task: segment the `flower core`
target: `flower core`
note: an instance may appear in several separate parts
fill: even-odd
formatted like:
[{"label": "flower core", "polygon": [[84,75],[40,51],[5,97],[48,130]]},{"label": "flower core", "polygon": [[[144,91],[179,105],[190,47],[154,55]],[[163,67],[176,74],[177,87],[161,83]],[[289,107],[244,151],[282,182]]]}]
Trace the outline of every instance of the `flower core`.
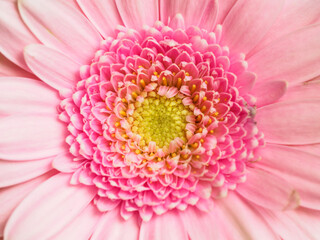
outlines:
[{"label": "flower core", "polygon": [[134,211],[138,211],[143,220],[148,221],[154,214],[162,214],[174,208],[183,210],[192,205],[204,211],[209,209],[214,198],[225,197],[228,190],[235,189],[236,185],[245,181],[247,165],[256,160],[255,149],[264,144],[263,136],[258,130],[254,121],[254,99],[242,89],[241,81],[237,84],[237,78],[246,72],[246,64],[242,55],[231,54],[228,48],[220,46],[217,39],[220,33],[209,32],[191,26],[187,30],[173,29],[158,21],[154,27],[147,27],[139,32],[131,29],[119,28],[116,39],[111,37],[102,41],[101,46],[90,65],[83,66],[80,70],[81,79],[75,87],[73,94],[62,100],[60,119],[67,122],[70,134],[66,140],[70,147],[70,152],[74,157],[73,161],[81,162],[81,166],[73,174],[71,182],[75,184],[93,185],[98,191],[94,201],[98,209],[103,212],[108,211],[120,204],[122,217],[129,218]]}]

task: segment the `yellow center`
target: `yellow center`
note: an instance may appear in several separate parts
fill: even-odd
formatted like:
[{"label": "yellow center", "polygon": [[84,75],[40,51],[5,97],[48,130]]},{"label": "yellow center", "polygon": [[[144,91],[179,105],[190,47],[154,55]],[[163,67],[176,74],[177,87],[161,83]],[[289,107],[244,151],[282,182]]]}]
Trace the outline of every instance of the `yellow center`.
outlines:
[{"label": "yellow center", "polygon": [[150,141],[154,141],[158,147],[162,148],[169,145],[171,141],[178,137],[182,139],[186,143],[186,133],[185,129],[187,124],[186,117],[192,113],[182,104],[182,100],[176,96],[171,98],[169,98],[155,94],[152,96],[146,97],[142,103],[136,102],[136,108],[133,114],[134,121],[133,122],[132,132],[141,135],[141,145],[148,145]]}]

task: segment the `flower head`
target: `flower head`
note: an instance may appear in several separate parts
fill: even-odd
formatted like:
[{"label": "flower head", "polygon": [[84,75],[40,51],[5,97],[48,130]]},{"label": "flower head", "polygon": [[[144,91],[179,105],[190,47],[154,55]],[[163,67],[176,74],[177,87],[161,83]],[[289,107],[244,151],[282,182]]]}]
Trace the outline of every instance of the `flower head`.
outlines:
[{"label": "flower head", "polygon": [[[319,194],[314,191],[318,186],[320,126],[318,83],[314,78],[320,74],[319,57],[319,25],[315,19],[320,9],[292,25],[288,24],[296,15],[301,5],[311,12],[311,0],[305,4],[280,1],[164,1],[81,1],[76,2],[23,0],[16,2],[2,1],[0,5],[7,13],[0,18],[0,47],[5,63],[0,69],[4,76],[0,80],[1,93],[0,102],[1,117],[0,129],[5,135],[0,141],[0,166],[4,173],[0,180],[4,196],[18,195],[4,213],[4,239],[235,239],[256,239],[261,236],[265,239],[289,239],[315,237],[318,231],[309,229],[307,225],[320,215]],[[30,224],[37,224],[37,229],[29,230]],[[246,221],[256,226],[247,226]],[[298,225],[300,230],[291,230]]]}]

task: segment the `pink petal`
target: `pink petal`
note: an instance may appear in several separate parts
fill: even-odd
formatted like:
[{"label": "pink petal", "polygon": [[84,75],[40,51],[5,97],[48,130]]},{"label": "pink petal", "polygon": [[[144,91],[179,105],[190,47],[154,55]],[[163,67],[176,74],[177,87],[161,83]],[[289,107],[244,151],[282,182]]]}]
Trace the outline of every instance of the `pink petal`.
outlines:
[{"label": "pink petal", "polygon": [[259,152],[263,159],[257,164],[260,166],[270,172],[287,180],[298,192],[301,198],[301,205],[312,208],[320,210],[320,201],[319,203],[320,195],[320,177],[319,173],[320,165],[320,157],[300,150],[295,149],[291,147],[276,145],[268,145],[264,148],[262,148]]},{"label": "pink petal", "polygon": [[293,188],[285,179],[272,174],[266,171],[258,169],[250,168],[247,174],[247,179],[245,183],[238,185],[236,191],[244,197],[249,200],[260,206],[273,210],[285,210],[289,208],[294,208],[298,206],[299,202],[299,197],[297,192]]},{"label": "pink petal", "polygon": [[257,0],[238,0],[235,4],[226,17],[223,23],[222,33],[222,37],[221,42],[229,47],[233,52],[237,52],[248,53],[254,46],[258,44],[271,27],[280,14],[283,6],[284,1],[282,0],[277,1],[263,0],[255,1]]},{"label": "pink petal", "polygon": [[82,161],[75,161],[73,160],[74,156],[67,152],[60,154],[54,158],[52,163],[52,167],[60,171],[60,172],[69,173],[75,172],[82,164]]},{"label": "pink petal", "polygon": [[52,238],[55,239],[64,239],[68,240],[77,239],[89,239],[93,232],[99,220],[102,215],[102,213],[98,211],[95,205],[91,203],[68,225],[56,235]]},{"label": "pink petal", "polygon": [[300,229],[304,232],[306,236],[305,235],[304,239],[313,239],[315,240],[319,238],[320,234],[320,220],[319,222],[320,216],[320,211],[311,210],[306,208],[301,208],[297,210],[289,213],[288,212],[288,216],[293,220],[296,225],[296,228]]},{"label": "pink petal", "polygon": [[0,109],[1,113],[8,115],[27,113],[33,114],[40,113],[53,114],[57,113],[57,107],[59,103],[59,97],[56,91],[55,91],[44,83],[40,81],[26,78],[12,77],[0,77]]},{"label": "pink petal", "polygon": [[320,98],[320,84],[315,82],[316,83],[304,83],[300,85],[295,86],[288,88],[288,89],[285,95],[282,99],[284,101],[298,101],[301,99],[311,99]]},{"label": "pink petal", "polygon": [[5,188],[0,189],[0,205],[6,207],[1,207],[0,210],[0,236],[2,236],[6,222],[16,207],[27,195],[28,194],[40,184],[47,179],[52,176],[52,174],[56,172],[54,170],[43,175],[26,182],[16,185]]},{"label": "pink petal", "polygon": [[319,62],[320,52],[314,50],[320,48],[320,43],[319,39],[320,35],[320,24],[315,24],[289,34],[271,43],[248,59],[249,68],[259,76],[258,81],[274,80],[281,79],[288,81],[290,83],[297,83],[312,79],[320,74],[320,60]]},{"label": "pink petal", "polygon": [[223,238],[225,239],[261,239],[261,235],[265,239],[278,239],[266,223],[262,216],[253,209],[247,202],[237,195],[231,192],[229,192],[227,197],[222,199],[217,202],[217,206],[215,210],[219,217],[219,222],[224,226],[225,232],[228,237]]},{"label": "pink petal", "polygon": [[65,53],[78,63],[87,64],[92,58],[95,52],[98,48],[101,40],[99,33],[95,30],[86,18],[72,6],[65,2],[60,0],[49,0],[44,2],[40,0],[20,0],[18,4],[21,16],[33,33],[47,46],[52,47]]},{"label": "pink petal", "polygon": [[317,0],[306,0],[302,1],[298,0],[285,1],[285,5],[283,11],[286,14],[281,14],[280,16],[265,37],[263,41],[259,43],[259,44],[253,51],[253,53],[260,50],[266,46],[270,43],[283,36],[304,27],[314,23],[319,22],[320,5]]},{"label": "pink petal", "polygon": [[105,239],[108,235],[108,239],[125,240],[135,240],[139,239],[139,230],[138,219],[136,215],[133,216],[127,220],[123,219],[120,214],[119,208],[117,208],[103,215],[98,223],[94,232],[91,238],[92,240],[96,240]]},{"label": "pink petal", "polygon": [[255,83],[257,77],[256,74],[255,74],[251,72],[245,72],[242,74],[237,78],[236,85],[238,87],[239,91],[240,94],[243,95],[251,91]]},{"label": "pink petal", "polygon": [[320,142],[320,107],[319,109],[320,99],[316,100],[304,100],[288,102],[283,102],[265,106],[258,109],[255,119],[258,127],[265,135],[265,140],[274,143],[297,144],[311,144]]},{"label": "pink petal", "polygon": [[1,134],[0,143],[0,158],[7,160],[31,160],[53,156],[62,152],[66,149],[65,140],[65,135],[66,127],[53,115],[49,116],[33,115],[15,115],[10,117],[0,118],[0,130]]},{"label": "pink petal", "polygon": [[75,86],[75,82],[79,79],[78,74],[80,67],[80,65],[61,53],[47,47],[43,45],[30,45],[25,48],[25,58],[28,65],[36,75],[52,87],[58,90],[71,90],[71,88]]},{"label": "pink petal", "polygon": [[34,239],[48,239],[57,233],[73,220],[85,209],[96,194],[95,190],[91,188],[78,185],[76,186],[70,185],[70,175],[59,173],[42,184],[23,200],[19,206],[15,210],[9,219],[5,228],[4,237],[7,239],[23,240]]},{"label": "pink petal", "polygon": [[30,78],[36,78],[36,76],[26,71],[19,67],[15,64],[9,60],[2,54],[0,52],[0,77],[5,76],[16,76]]},{"label": "pink petal", "polygon": [[194,240],[198,239],[205,240],[219,239],[223,239],[221,236],[221,232],[219,228],[219,221],[216,216],[211,213],[207,213],[199,211],[198,209],[193,207],[189,207],[184,211],[180,211],[179,214],[182,220],[183,224],[185,228],[188,233],[190,239]]},{"label": "pink petal", "polygon": [[218,12],[218,0],[201,0],[197,1],[189,0],[177,0],[173,1],[169,0],[160,0],[160,8],[161,21],[167,24],[174,18],[177,13],[182,14],[185,22],[186,27],[193,25],[198,26],[207,30],[212,31],[215,25]]},{"label": "pink petal", "polygon": [[0,187],[5,187],[16,184],[21,183],[34,178],[43,174],[47,172],[52,169],[52,168],[51,164],[53,159],[51,158],[44,158],[46,159],[42,159],[30,161],[21,161],[17,162],[13,161],[8,161],[0,160],[0,167],[1,171],[0,180]]},{"label": "pink petal", "polygon": [[7,58],[25,70],[30,71],[26,64],[23,57],[23,48],[27,45],[33,43],[38,43],[38,41],[31,33],[24,24],[21,19],[17,10],[16,2],[4,1],[0,1],[0,52],[4,54]]},{"label": "pink petal", "polygon": [[237,1],[238,0],[220,0],[218,1],[219,9],[217,19],[217,24],[222,24],[225,18],[228,14],[234,5]]},{"label": "pink petal", "polygon": [[136,29],[141,29],[144,25],[153,26],[153,25],[159,18],[158,13],[159,15],[159,10],[158,1],[156,0],[115,0],[118,10],[125,26]]},{"label": "pink petal", "polygon": [[263,82],[256,84],[252,90],[252,94],[257,97],[256,107],[261,107],[267,105],[277,102],[281,97],[285,95],[287,88],[287,82],[283,81],[271,81],[269,82]]},{"label": "pink petal", "polygon": [[140,230],[139,240],[164,240],[162,239],[171,240],[188,240],[187,232],[185,228],[183,227],[183,223],[181,217],[177,211],[171,210],[162,215],[154,215],[149,222],[142,222]]},{"label": "pink petal", "polygon": [[88,18],[95,26],[97,28],[104,38],[115,35],[115,29],[117,25],[123,25],[122,20],[120,16],[115,1],[109,1],[97,0],[93,1],[81,0],[77,0],[77,1],[81,8]]}]

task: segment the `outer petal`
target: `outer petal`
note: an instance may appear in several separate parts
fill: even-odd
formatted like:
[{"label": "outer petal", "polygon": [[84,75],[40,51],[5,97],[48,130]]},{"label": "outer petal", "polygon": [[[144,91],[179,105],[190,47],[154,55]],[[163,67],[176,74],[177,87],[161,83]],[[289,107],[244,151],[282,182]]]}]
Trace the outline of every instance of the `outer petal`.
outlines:
[{"label": "outer petal", "polygon": [[211,213],[206,213],[198,210],[198,209],[193,207],[189,207],[184,211],[180,211],[179,214],[185,228],[188,233],[190,239],[193,240],[201,239],[202,240],[223,239],[224,236],[221,235],[221,231],[219,223],[219,219],[217,219],[217,216],[210,212]]},{"label": "outer petal", "polygon": [[314,50],[320,48],[320,24],[315,24],[287,35],[271,43],[248,59],[249,67],[251,71],[255,72],[259,76],[258,81],[262,81],[283,79],[291,83],[297,83],[312,79],[320,74],[320,52]]},{"label": "outer petal", "polygon": [[60,173],[43,183],[26,198],[22,202],[15,210],[11,216],[6,226],[4,235],[6,239],[19,240],[48,239],[57,233],[78,216],[88,205],[96,193],[92,188],[80,186],[81,185],[74,186],[69,183],[70,179],[70,175],[62,174]]},{"label": "outer petal", "polygon": [[259,128],[265,135],[265,140],[272,143],[295,144],[305,144],[320,143],[320,137],[320,99],[316,99],[314,100],[304,100],[278,103],[266,106],[258,109],[255,119]]},{"label": "outer petal", "polygon": [[258,84],[256,84],[252,90],[253,95],[257,97],[256,107],[260,107],[264,106],[278,101],[281,97],[285,95],[287,88],[287,82],[283,81],[271,81],[269,82],[262,82]]},{"label": "outer petal", "polygon": [[303,83],[303,84],[292,87],[289,88],[285,95],[282,99],[284,101],[297,101],[303,99],[313,99],[320,98],[320,82],[311,82],[309,83]]},{"label": "outer petal", "polygon": [[243,184],[239,184],[236,189],[237,192],[247,199],[263,207],[274,210],[284,210],[290,208],[294,208],[298,206],[299,202],[299,198],[298,194],[288,182],[284,179],[269,173],[269,172],[258,169],[254,169],[250,168],[247,174],[247,181]]},{"label": "outer petal", "polygon": [[109,239],[126,240],[137,240],[139,235],[139,230],[138,219],[136,215],[132,216],[130,219],[126,220],[123,219],[120,214],[119,207],[102,216],[91,238],[93,240],[97,240],[104,239],[107,235]]},{"label": "outer petal", "polygon": [[304,27],[314,23],[319,22],[320,18],[319,15],[320,9],[320,5],[318,0],[306,0],[302,1],[298,0],[291,0],[285,2],[285,4],[283,12],[272,27],[268,33],[255,49],[254,49],[252,53],[258,51],[266,46],[270,43],[283,36]]},{"label": "outer petal", "polygon": [[0,143],[0,158],[7,160],[29,160],[50,157],[65,151],[65,127],[57,118],[57,116],[52,115],[48,116],[34,115],[15,115],[13,116],[7,117],[0,119],[0,130],[1,134]]},{"label": "outer petal", "polygon": [[53,158],[45,158],[47,159],[42,159],[31,161],[18,161],[20,162],[8,161],[0,160],[0,167],[1,171],[0,180],[0,187],[5,187],[23,182],[32,179],[45,173],[52,169],[51,163],[52,163]]},{"label": "outer petal", "polygon": [[156,215],[152,217],[150,221],[146,222],[142,222],[140,230],[139,240],[151,240],[149,239],[158,240],[164,240],[162,239],[171,240],[187,240],[188,238],[186,229],[184,229],[182,220],[180,216],[177,211],[171,210],[173,211],[169,211],[162,215]]},{"label": "outer petal", "polygon": [[233,51],[237,52],[248,53],[254,46],[258,44],[271,27],[280,14],[283,6],[284,1],[282,0],[277,1],[263,0],[255,1],[257,0],[238,0],[225,19],[223,23],[223,29],[221,43],[226,44]]},{"label": "outer petal", "polygon": [[228,14],[234,5],[237,1],[238,0],[220,0],[218,1],[219,9],[218,13],[217,22],[218,24],[222,24],[225,18]]},{"label": "outer petal", "polygon": [[[225,232],[227,237],[224,239],[235,239],[239,240],[258,239],[278,239],[272,231],[267,225],[265,221],[262,216],[251,207],[250,204],[242,199],[237,195],[233,193],[228,193],[228,196],[217,203],[216,211],[219,216],[220,223],[224,226]],[[263,236],[263,238],[260,237]]]},{"label": "outer petal", "polygon": [[320,165],[320,157],[316,155],[310,154],[300,150],[291,147],[275,145],[268,145],[264,148],[259,151],[259,152],[262,157],[262,161],[256,164],[260,167],[266,169],[274,174],[282,177],[292,184],[299,194],[301,198],[301,205],[312,208],[320,210],[320,192],[318,191],[320,188],[320,177],[319,173]]},{"label": "outer petal", "polygon": [[76,239],[74,240],[79,240],[83,239],[84,240],[89,239],[93,232],[102,214],[98,211],[97,207],[93,204],[91,203],[68,225],[56,235],[51,239],[54,240],[63,240],[61,239],[71,240]]},{"label": "outer petal", "polygon": [[46,45],[59,50],[69,55],[76,61],[82,64],[87,64],[93,57],[95,52],[99,46],[101,38],[98,33],[84,16],[72,6],[65,2],[60,0],[49,0],[45,1],[37,0],[19,0],[18,3],[21,16],[33,33]]},{"label": "outer petal", "polygon": [[174,18],[176,14],[180,13],[184,18],[185,23],[187,27],[193,25],[198,26],[207,30],[212,31],[215,25],[217,17],[218,11],[218,0],[200,0],[196,1],[190,0],[177,0],[173,1],[169,0],[160,0],[160,8],[161,21],[167,24]]},{"label": "outer petal", "polygon": [[44,81],[49,85],[58,90],[70,91],[74,87],[77,80],[79,79],[78,74],[80,67],[80,65],[61,53],[42,45],[30,45],[25,48],[25,58],[28,65],[36,75]]},{"label": "outer petal", "polygon": [[19,67],[15,64],[9,60],[2,54],[0,52],[0,77],[5,76],[15,76],[31,78],[36,78],[36,76],[26,71]]},{"label": "outer petal", "polygon": [[58,93],[44,83],[40,81],[26,78],[14,77],[0,77],[0,111],[2,114],[9,115],[25,113],[36,114],[53,114],[57,113],[57,107],[59,103]]},{"label": "outer petal", "polygon": [[143,27],[143,25],[147,25],[152,26],[155,22],[155,21],[159,20],[159,10],[158,1],[156,0],[115,0],[118,9],[125,26],[132,28],[139,29]]},{"label": "outer petal", "polygon": [[25,63],[23,56],[23,48],[27,45],[33,43],[38,43],[38,41],[31,33],[24,24],[21,19],[17,10],[15,2],[5,1],[0,1],[0,52],[4,54],[7,58],[19,66],[28,71],[30,71]]},{"label": "outer petal", "polygon": [[51,171],[47,173],[32,180],[20,184],[5,188],[1,188],[0,191],[0,205],[6,207],[1,207],[0,210],[0,236],[3,236],[3,233],[5,225],[8,219],[16,207],[27,195],[28,194],[40,184],[47,179],[52,176],[55,172],[56,171]]},{"label": "outer petal", "polygon": [[117,25],[121,25],[123,24],[115,2],[113,1],[95,0],[91,1],[83,0],[77,0],[78,4],[89,19],[95,26],[97,28],[104,38],[115,35],[115,29]]}]

